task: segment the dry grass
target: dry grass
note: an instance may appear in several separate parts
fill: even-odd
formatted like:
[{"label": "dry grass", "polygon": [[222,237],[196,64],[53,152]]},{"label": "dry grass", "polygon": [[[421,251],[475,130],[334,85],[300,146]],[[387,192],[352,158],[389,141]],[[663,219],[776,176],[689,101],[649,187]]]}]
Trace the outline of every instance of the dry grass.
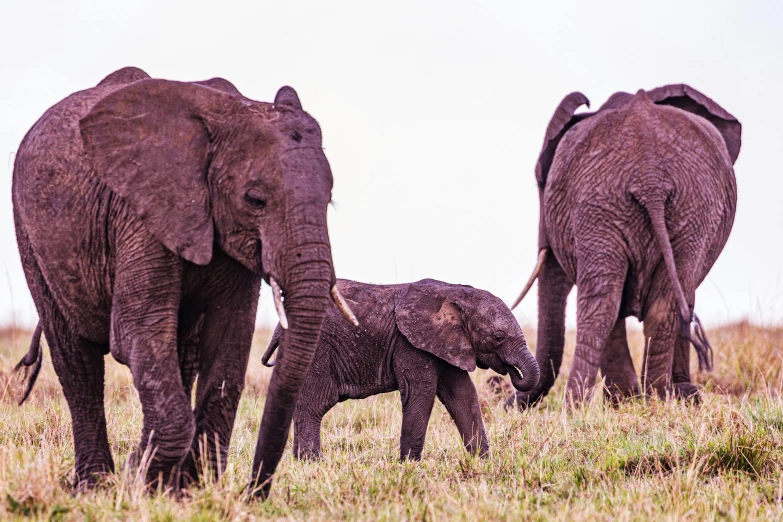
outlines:
[{"label": "dry grass", "polygon": [[[475,378],[483,402],[492,455],[484,461],[464,454],[455,428],[439,403],[433,412],[422,462],[401,464],[396,461],[401,414],[397,393],[339,404],[325,419],[323,437],[325,459],[316,463],[295,462],[288,451],[282,463],[272,497],[265,503],[246,503],[243,493],[249,474],[269,371],[258,363],[268,332],[258,334],[231,447],[228,468],[221,482],[192,490],[187,500],[174,500],[164,494],[146,496],[136,476],[126,471],[117,472],[103,489],[73,498],[71,494],[73,455],[68,411],[46,352],[43,372],[28,403],[20,408],[14,403],[15,388],[7,376],[26,350],[29,332],[0,331],[0,518],[66,519],[201,520],[272,518],[304,520],[365,519],[462,519],[466,520],[573,519],[645,520],[650,519],[778,519],[783,517],[783,434],[781,332],[742,324],[709,332],[715,349],[715,373],[697,376],[706,393],[700,408],[672,402],[635,401],[614,410],[602,403],[601,394],[583,408],[568,414],[561,409],[563,378],[541,407],[525,413],[505,412],[498,403],[503,390],[486,382],[490,374],[478,371]],[[106,396],[109,435],[117,464],[121,464],[139,440],[141,413],[128,370],[111,361],[107,373]],[[641,358],[642,334],[632,331],[631,342],[637,367]],[[574,336],[570,336],[563,370],[567,369]]]}]

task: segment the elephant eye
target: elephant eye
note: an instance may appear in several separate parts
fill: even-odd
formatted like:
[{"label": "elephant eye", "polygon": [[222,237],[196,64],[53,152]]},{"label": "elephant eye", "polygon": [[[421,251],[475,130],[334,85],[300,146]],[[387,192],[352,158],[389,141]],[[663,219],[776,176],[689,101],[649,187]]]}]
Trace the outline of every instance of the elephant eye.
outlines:
[{"label": "elephant eye", "polygon": [[505,334],[502,332],[498,332],[500,331],[493,333],[493,338],[496,342],[500,342],[504,340],[505,338]]},{"label": "elephant eye", "polygon": [[291,135],[291,139],[298,143],[301,142],[301,141],[303,137],[298,131],[294,131]]},{"label": "elephant eye", "polygon": [[256,209],[262,209],[266,207],[267,201],[252,191],[249,191],[245,196],[246,200],[250,206]]}]

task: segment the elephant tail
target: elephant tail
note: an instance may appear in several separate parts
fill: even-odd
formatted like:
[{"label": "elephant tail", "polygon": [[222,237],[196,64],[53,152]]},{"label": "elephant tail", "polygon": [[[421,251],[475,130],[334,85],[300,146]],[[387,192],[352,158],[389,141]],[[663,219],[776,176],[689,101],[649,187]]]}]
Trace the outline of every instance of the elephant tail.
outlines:
[{"label": "elephant tail", "polygon": [[19,405],[23,404],[29,396],[36,381],[42,366],[43,351],[40,344],[42,332],[42,326],[39,320],[33,334],[28,352],[16,366],[13,371],[14,374],[24,369],[25,374],[22,381],[27,381],[24,394],[19,401]]},{"label": "elephant tail", "polygon": [[262,357],[261,361],[264,366],[271,367],[275,366],[275,361],[269,362],[270,357],[271,357],[278,347],[281,333],[281,328],[279,324],[275,329],[268,346],[265,352]]},{"label": "elephant tail", "polygon": [[[664,209],[665,197],[643,198],[631,191],[635,198],[640,202],[647,212],[650,218],[655,239],[663,255],[665,264],[680,311],[680,328],[682,333],[693,345],[696,351],[699,363],[699,371],[711,371],[713,367],[713,350],[707,338],[701,322],[696,314],[691,311],[680,281],[675,263],[670,237],[666,226]],[[691,323],[695,324],[693,334],[691,330]]]}]

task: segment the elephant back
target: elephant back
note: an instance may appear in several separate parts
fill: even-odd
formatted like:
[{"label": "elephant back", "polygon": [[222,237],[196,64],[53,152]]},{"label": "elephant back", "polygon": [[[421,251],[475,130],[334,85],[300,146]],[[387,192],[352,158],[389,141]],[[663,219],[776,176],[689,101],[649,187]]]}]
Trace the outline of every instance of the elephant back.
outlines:
[{"label": "elephant back", "polygon": [[138,81],[151,78],[146,72],[136,67],[124,67],[108,75],[96,85],[98,87],[102,87],[114,85],[120,86],[129,84]]}]

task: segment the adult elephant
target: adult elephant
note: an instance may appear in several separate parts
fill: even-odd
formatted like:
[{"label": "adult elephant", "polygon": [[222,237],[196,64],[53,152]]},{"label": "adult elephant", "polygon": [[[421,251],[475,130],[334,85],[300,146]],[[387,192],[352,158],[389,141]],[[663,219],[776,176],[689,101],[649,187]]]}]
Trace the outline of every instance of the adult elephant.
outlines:
[{"label": "adult elephant", "polygon": [[[589,103],[584,95],[575,91],[563,99],[549,124],[535,171],[540,194],[539,262],[517,305],[538,276],[538,340],[536,354],[542,376],[535,390],[518,393],[509,400],[523,407],[542,399],[553,386],[561,364],[564,344],[566,298],[575,283],[577,287],[577,344],[567,386],[571,401],[580,402],[594,383],[599,369],[605,378],[608,392],[615,400],[641,392],[626,340],[625,318],[632,315],[643,321],[646,344],[642,374],[644,393],[699,398],[689,374],[689,342],[694,342],[701,369],[711,367],[711,349],[693,311],[696,289],[707,274],[726,242],[733,223],[737,196],[733,167],[741,146],[741,124],[709,97],[686,85],[671,85],[636,94],[616,93],[596,112],[575,114],[576,108]],[[691,332],[691,321],[696,322],[695,337]]]},{"label": "adult elephant", "polygon": [[[330,294],[348,315],[350,311],[337,293],[325,215],[333,182],[316,121],[303,111],[294,89],[282,87],[271,104],[248,100],[224,79],[187,83],[153,79],[137,68],[123,68],[92,88],[73,94],[49,109],[25,136],[15,160],[12,192],[17,237],[25,273],[71,414],[75,449],[76,488],[89,487],[114,467],[107,436],[103,397],[104,355],[110,353],[131,370],[144,415],[142,438],[130,462],[136,462],[148,448],[152,456],[146,476],[147,484],[174,484],[180,469],[193,480],[205,459],[214,471],[225,469],[228,447],[247,365],[261,280],[271,284],[282,324],[290,325],[282,340],[281,359],[272,377],[261,426],[253,470],[253,486],[266,481],[265,491],[283,451],[299,391],[313,356]],[[191,407],[191,389],[197,370],[198,378],[195,411]],[[40,360],[35,341],[24,363]]]}]

